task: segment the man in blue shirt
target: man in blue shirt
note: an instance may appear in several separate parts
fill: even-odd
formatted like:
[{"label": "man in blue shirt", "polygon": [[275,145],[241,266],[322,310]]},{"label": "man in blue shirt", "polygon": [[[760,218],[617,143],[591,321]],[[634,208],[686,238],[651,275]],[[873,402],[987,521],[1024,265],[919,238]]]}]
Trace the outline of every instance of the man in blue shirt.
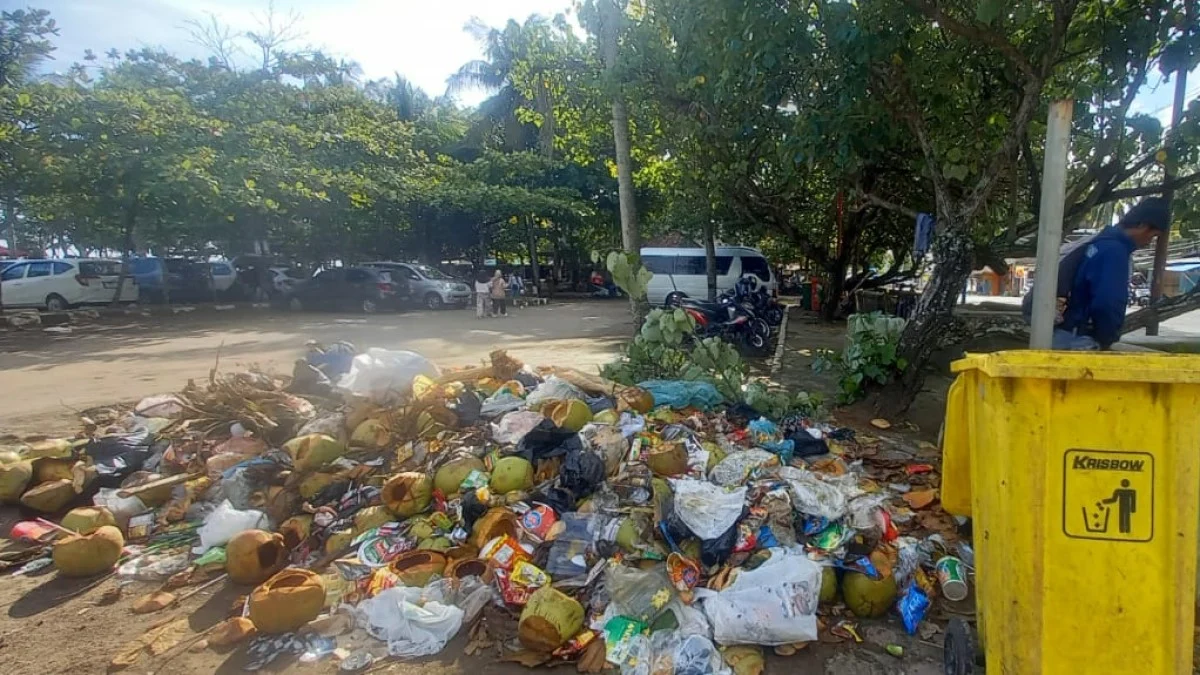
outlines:
[{"label": "man in blue shirt", "polygon": [[1134,207],[1114,226],[1108,227],[1076,249],[1068,253],[1061,262],[1059,300],[1061,307],[1064,300],[1061,282],[1071,280],[1061,320],[1055,327],[1052,348],[1062,350],[1108,350],[1112,344],[1119,341],[1128,303],[1132,253],[1136,250],[1149,245],[1160,235],[1169,231],[1170,221],[1168,204],[1163,198],[1148,198]]}]

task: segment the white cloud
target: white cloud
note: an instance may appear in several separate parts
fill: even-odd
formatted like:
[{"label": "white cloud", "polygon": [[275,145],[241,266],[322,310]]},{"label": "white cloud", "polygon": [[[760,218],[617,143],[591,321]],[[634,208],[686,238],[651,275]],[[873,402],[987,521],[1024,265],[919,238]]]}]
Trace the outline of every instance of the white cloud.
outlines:
[{"label": "white cloud", "polygon": [[[279,16],[294,10],[302,17],[298,27],[305,34],[302,42],[326,50],[329,54],[359,62],[367,79],[389,77],[397,71],[434,96],[444,93],[447,77],[467,61],[481,57],[480,47],[462,28],[475,15],[489,25],[500,26],[510,19],[522,21],[533,13],[549,16],[570,10],[571,0],[444,0],[435,3],[406,0],[281,0],[275,4]],[[161,46],[184,57],[204,57],[203,49],[192,43],[183,24],[190,19],[205,20],[210,13],[237,31],[254,30],[265,13],[268,1],[204,0],[42,0],[36,4],[50,11],[62,29],[55,61],[49,66],[57,71],[82,58],[87,47],[102,55],[109,47],[124,50],[148,46]],[[464,94],[463,103],[476,103],[483,94]]]}]

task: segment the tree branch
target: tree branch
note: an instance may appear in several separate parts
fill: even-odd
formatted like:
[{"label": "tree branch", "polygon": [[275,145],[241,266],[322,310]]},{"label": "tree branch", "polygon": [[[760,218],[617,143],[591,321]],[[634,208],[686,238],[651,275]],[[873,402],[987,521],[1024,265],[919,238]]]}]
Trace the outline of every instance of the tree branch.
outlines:
[{"label": "tree branch", "polygon": [[1105,203],[1122,199],[1159,194],[1169,190],[1176,190],[1193,184],[1200,183],[1200,171],[1188,176],[1175,179],[1169,182],[1119,190],[1109,191],[1098,203]]},{"label": "tree branch", "polygon": [[968,22],[957,19],[949,15],[939,6],[926,0],[904,0],[906,4],[933,20],[946,29],[967,39],[990,47],[1007,58],[1028,78],[1035,78],[1034,66],[1017,47],[1007,40],[1004,35],[984,27],[972,21]]},{"label": "tree branch", "polygon": [[919,215],[917,211],[889,201],[869,193],[863,193],[861,196],[868,202],[880,207],[903,214],[914,219]]}]

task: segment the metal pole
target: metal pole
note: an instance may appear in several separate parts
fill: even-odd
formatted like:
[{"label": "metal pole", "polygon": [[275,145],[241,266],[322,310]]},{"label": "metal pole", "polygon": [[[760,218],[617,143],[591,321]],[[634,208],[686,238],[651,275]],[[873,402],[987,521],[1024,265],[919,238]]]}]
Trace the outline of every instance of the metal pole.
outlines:
[{"label": "metal pole", "polygon": [[1032,325],[1030,347],[1034,349],[1051,349],[1056,312],[1058,266],[1062,236],[1065,195],[1065,184],[1073,104],[1073,100],[1060,100],[1051,104],[1048,118],[1037,246],[1036,278],[1032,314]]},{"label": "metal pole", "polygon": [[[1170,228],[1157,237],[1152,271],[1150,303],[1153,308],[1161,297],[1170,240]],[[1182,116],[1186,97],[1187,64],[1182,61],[1176,73],[1172,120],[1172,124],[1167,136],[1168,140],[1176,132]],[[1168,156],[1164,166],[1164,185],[1169,185],[1175,177],[1177,158],[1171,157],[1168,149]],[[1157,336],[1159,332],[1159,319],[1153,309],[1145,331],[1148,336]],[[1185,26],[1191,26],[1194,21],[1195,2],[1192,0],[1185,5]],[[1166,189],[1163,195],[1169,207],[1174,198],[1174,190]]]}]

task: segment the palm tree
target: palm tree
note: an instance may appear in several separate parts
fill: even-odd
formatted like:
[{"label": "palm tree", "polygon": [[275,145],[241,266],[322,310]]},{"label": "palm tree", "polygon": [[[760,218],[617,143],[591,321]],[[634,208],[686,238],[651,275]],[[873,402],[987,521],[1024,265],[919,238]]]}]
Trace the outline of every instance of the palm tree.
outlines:
[{"label": "palm tree", "polygon": [[448,95],[468,90],[483,91],[492,95],[479,106],[480,122],[470,131],[474,140],[481,141],[484,136],[497,129],[501,131],[506,151],[528,150],[536,145],[547,155],[552,147],[554,125],[552,100],[543,86],[534,100],[535,110],[545,119],[540,135],[535,126],[520,122],[516,113],[526,99],[513,82],[514,72],[521,63],[538,69],[540,62],[552,51],[552,24],[543,17],[534,14],[521,23],[511,19],[502,29],[488,27],[475,17],[464,28],[483,46],[484,58],[468,62],[448,79]]}]

